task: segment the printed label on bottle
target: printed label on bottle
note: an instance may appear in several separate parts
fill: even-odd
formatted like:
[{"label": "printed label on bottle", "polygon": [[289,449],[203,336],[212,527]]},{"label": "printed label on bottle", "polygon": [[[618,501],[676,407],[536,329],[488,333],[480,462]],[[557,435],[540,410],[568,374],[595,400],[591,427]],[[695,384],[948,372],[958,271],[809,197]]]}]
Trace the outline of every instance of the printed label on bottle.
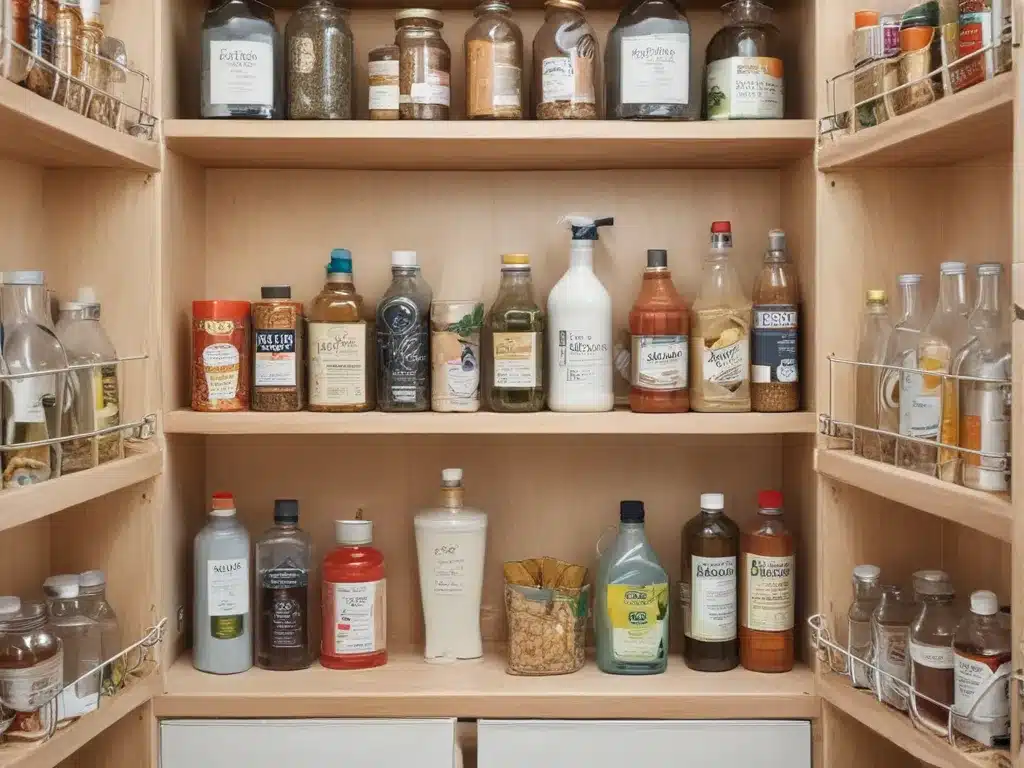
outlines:
[{"label": "printed label on bottle", "polygon": [[466,558],[458,543],[438,545],[433,551],[433,560],[431,564],[431,571],[433,575],[432,591],[436,594],[443,595],[460,595],[466,592],[465,576],[466,568]]},{"label": "printed label on bottle", "polygon": [[587,332],[568,330],[558,330],[558,365],[560,378],[570,384],[596,384],[611,371],[611,345],[607,338]]},{"label": "printed label on bottle", "polygon": [[293,387],[297,385],[295,338],[295,329],[273,330],[263,330],[257,329],[255,333],[254,348],[254,386],[281,387]]},{"label": "printed label on bottle", "polygon": [[[63,688],[57,700],[57,722],[74,719],[82,716],[97,709],[99,704],[99,695],[101,672],[97,671],[74,685]],[[97,665],[103,660],[97,659],[81,659],[79,668],[83,670]]]},{"label": "printed label on bottle", "polygon": [[917,664],[934,669],[952,669],[954,665],[954,651],[952,646],[936,646],[918,643],[910,640],[910,653],[912,661]]},{"label": "printed label on bottle", "polygon": [[744,597],[741,607],[741,625],[757,631],[774,632],[790,630],[794,628],[794,556],[768,556],[745,553],[743,564],[742,593]]},{"label": "printed label on bottle", "polygon": [[479,329],[468,334],[445,331],[435,331],[432,335],[431,345],[433,358],[432,399],[435,403],[435,409],[468,408],[479,407],[480,372],[479,363]]},{"label": "printed label on bottle", "polygon": [[702,373],[704,381],[722,386],[734,391],[748,376],[749,364],[749,336],[721,347],[703,347],[703,360]]},{"label": "printed label on bottle", "polygon": [[431,69],[427,71],[425,82],[412,82],[407,103],[448,107],[450,103],[450,74],[441,70]]},{"label": "printed label on bottle", "polygon": [[274,103],[274,62],[273,47],[270,43],[246,41],[217,41],[210,41],[210,102],[214,105],[247,105],[272,107]]},{"label": "printed label on bottle", "polygon": [[381,376],[386,383],[382,396],[396,403],[417,403],[418,395],[425,397],[429,385],[430,371],[428,314],[422,314],[414,301],[406,296],[391,296],[378,307],[377,337],[378,361]]},{"label": "printed label on bottle", "polygon": [[207,384],[208,394],[207,398],[211,404],[221,400],[234,400],[238,395],[238,387],[240,367],[240,358],[239,351],[234,345],[227,343],[217,343],[205,347],[202,352],[203,367]]},{"label": "printed label on bottle", "polygon": [[667,651],[664,624],[668,619],[668,605],[669,595],[667,582],[643,586],[614,584],[607,587],[607,604],[609,623],[612,629],[612,653],[617,662],[653,662],[665,658]]},{"label": "printed label on bottle", "polygon": [[[962,11],[959,16],[959,35],[958,46],[960,59],[967,56],[998,40],[993,40],[993,21],[991,9],[985,10],[982,3],[977,3],[978,9],[971,11]],[[976,55],[956,66],[950,68],[951,81],[954,91],[958,91],[981,82],[994,74],[994,60],[991,50],[983,55]]]},{"label": "printed label on bottle", "polygon": [[301,568],[283,566],[263,571],[261,580],[262,588],[270,593],[265,597],[266,603],[264,610],[269,612],[268,622],[269,628],[268,639],[270,647],[283,649],[292,648],[301,648],[306,646],[305,600],[308,586],[308,571]]},{"label": "printed label on bottle", "polygon": [[316,406],[361,405],[367,403],[366,382],[366,323],[329,323],[311,322],[308,327],[309,337],[309,381],[310,404]]},{"label": "printed label on bottle", "polygon": [[363,654],[384,650],[386,646],[386,579],[373,582],[357,583],[341,583],[325,582],[323,593],[325,597],[325,620],[333,620],[333,642],[332,655]]},{"label": "printed label on bottle", "polygon": [[489,40],[469,40],[467,44],[467,115],[472,116],[493,115],[497,108],[519,108],[521,104],[522,72],[520,67],[515,65],[516,57],[515,45],[511,42],[497,42]]},{"label": "printed label on bottle", "polygon": [[369,110],[395,111],[399,109],[400,100],[399,79],[399,61],[377,61],[368,63],[369,89]]},{"label": "printed label on bottle", "polygon": [[704,557],[693,555],[691,569],[691,616],[689,637],[696,640],[709,642],[734,640],[737,636],[737,596],[736,557]]},{"label": "printed label on bottle", "polygon": [[[1010,451],[1010,413],[1009,404],[1002,388],[997,385],[971,383],[965,387],[961,402],[960,445],[967,449],[995,454],[1004,454]],[[985,457],[975,454],[965,453],[961,455],[965,466],[965,482],[971,481],[972,487],[982,487],[986,490],[1007,490],[1007,459],[997,456]]]},{"label": "printed label on bottle", "polygon": [[[900,435],[937,440],[941,418],[941,377],[924,375],[903,371],[900,377]],[[921,358],[919,362],[917,351],[907,351],[903,357],[903,368],[919,368],[923,370],[941,370],[941,361],[934,358]]]},{"label": "printed label on bottle", "polygon": [[51,400],[54,407],[56,403],[56,376],[51,374],[18,379],[12,379],[7,382],[11,390],[13,403],[13,421],[17,423],[45,423],[46,419],[44,401]]},{"label": "printed label on bottle", "polygon": [[751,382],[756,383],[793,383],[798,381],[798,311],[796,305],[755,305],[753,311]]},{"label": "printed label on bottle", "polygon": [[666,33],[622,38],[621,43],[621,103],[626,104],[689,104],[690,35],[686,33]]},{"label": "printed label on bottle", "polygon": [[541,77],[542,103],[566,102],[585,104],[596,104],[593,83],[592,71],[593,71],[592,59],[579,55],[575,51],[569,56],[548,57],[543,60]]},{"label": "printed label on bottle", "polygon": [[770,57],[747,57],[738,56],[713,61],[707,66],[706,85],[708,120],[743,119],[782,119],[784,115],[784,85],[782,60]]},{"label": "printed label on bottle", "polygon": [[[993,746],[997,739],[1008,739],[1010,734],[1010,683],[1011,662],[999,663],[999,656],[993,657],[990,664],[956,653],[954,671],[954,711],[963,717],[954,718],[955,729],[987,746]],[[998,675],[1004,676],[998,682],[990,683]]]},{"label": "printed label on bottle", "polygon": [[899,686],[892,678],[909,684],[911,677],[908,651],[909,627],[905,625],[893,626],[875,623],[875,663],[878,668],[892,677],[880,674],[878,681],[883,701],[902,710],[907,710],[906,688]]},{"label": "printed label on bottle", "polygon": [[232,559],[210,559],[207,564],[207,577],[208,613],[211,619],[211,634],[218,639],[231,639],[242,636],[244,629],[244,618],[249,612],[249,581],[248,558],[234,558]]},{"label": "printed label on bottle", "polygon": [[63,650],[58,650],[56,654],[51,658],[26,668],[12,668],[0,667],[0,699],[6,707],[17,712],[32,712],[47,704],[60,690],[63,684]]},{"label": "printed label on bottle", "polygon": [[313,40],[309,37],[296,37],[291,39],[290,44],[290,51],[291,67],[292,71],[301,74],[309,74],[314,71],[315,61],[315,53]]},{"label": "printed label on bottle", "polygon": [[688,388],[688,337],[683,335],[655,336],[642,336],[634,335],[632,339],[632,371],[631,382],[634,387],[651,390],[664,391],[674,391]]},{"label": "printed label on bottle", "polygon": [[514,332],[510,333],[496,332],[493,334],[494,378],[494,387],[504,389],[533,388],[539,386],[537,366],[537,332]]}]

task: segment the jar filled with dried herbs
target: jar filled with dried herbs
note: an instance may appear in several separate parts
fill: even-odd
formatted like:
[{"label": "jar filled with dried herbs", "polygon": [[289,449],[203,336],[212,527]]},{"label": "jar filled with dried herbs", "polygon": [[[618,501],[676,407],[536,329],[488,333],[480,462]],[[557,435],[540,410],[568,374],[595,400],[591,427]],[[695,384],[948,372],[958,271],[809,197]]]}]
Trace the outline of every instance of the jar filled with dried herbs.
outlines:
[{"label": "jar filled with dried herbs", "polygon": [[400,119],[449,120],[450,100],[450,78],[451,60],[450,49],[441,36],[443,25],[440,11],[425,9],[405,9],[395,15],[396,42],[400,50],[399,78],[400,82]]},{"label": "jar filled with dried herbs", "polygon": [[485,0],[475,9],[476,22],[467,30],[465,38],[466,73],[466,114],[469,119],[522,119],[523,40],[521,31],[511,17],[511,8],[506,0]]},{"label": "jar filled with dried herbs", "polygon": [[533,93],[535,118],[539,120],[584,119],[598,119],[596,94],[598,43],[593,30],[583,15],[584,5],[577,0],[546,0],[545,5],[545,21],[533,40],[534,82]]},{"label": "jar filled with dried herbs", "polygon": [[314,0],[293,13],[285,29],[287,52],[287,95],[289,119],[352,119],[353,36],[345,17],[345,12],[329,0]]},{"label": "jar filled with dried herbs", "polygon": [[751,386],[751,407],[754,412],[792,412],[799,408],[798,288],[796,276],[786,250],[786,236],[782,230],[770,230],[769,235],[769,247],[765,254],[763,267],[754,284],[753,307]]},{"label": "jar filled with dried herbs", "polygon": [[252,304],[252,319],[254,344],[253,365],[253,385],[250,407],[256,411],[288,412],[302,410],[304,403],[304,365],[302,352],[304,329],[303,306],[301,302],[291,301],[291,286],[263,286],[261,290],[261,301]]},{"label": "jar filled with dried herbs", "polygon": [[370,120],[398,120],[400,116],[399,108],[400,104],[399,65],[400,53],[397,45],[385,45],[372,49],[369,54],[368,67],[368,110]]}]

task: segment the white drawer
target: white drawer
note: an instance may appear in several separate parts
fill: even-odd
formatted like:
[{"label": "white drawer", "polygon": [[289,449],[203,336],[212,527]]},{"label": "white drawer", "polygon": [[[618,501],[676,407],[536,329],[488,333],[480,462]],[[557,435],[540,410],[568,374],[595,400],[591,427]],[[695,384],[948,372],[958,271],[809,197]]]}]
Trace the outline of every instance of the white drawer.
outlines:
[{"label": "white drawer", "polygon": [[223,768],[228,765],[250,768],[317,768],[334,765],[353,768],[452,768],[455,742],[455,719],[345,719],[243,720],[213,719],[209,720],[162,720],[160,730],[161,768]]},{"label": "white drawer", "polygon": [[610,721],[480,720],[478,726],[478,768],[522,768],[526,766],[585,766],[589,768],[619,768],[630,765],[686,765],[704,768],[734,768],[753,764],[761,768],[811,768],[811,729],[808,721],[736,721],[714,720],[664,721]]}]

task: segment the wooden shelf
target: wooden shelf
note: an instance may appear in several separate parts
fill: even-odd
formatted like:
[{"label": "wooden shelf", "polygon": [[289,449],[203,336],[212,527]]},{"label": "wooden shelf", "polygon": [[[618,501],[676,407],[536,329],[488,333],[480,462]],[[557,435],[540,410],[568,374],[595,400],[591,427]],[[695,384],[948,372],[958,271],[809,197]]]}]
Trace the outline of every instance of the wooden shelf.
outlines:
[{"label": "wooden shelf", "polygon": [[163,425],[165,433],[219,435],[256,434],[654,434],[677,435],[814,433],[817,428],[817,416],[809,412],[778,414],[741,413],[737,414],[637,414],[624,410],[601,413],[557,413],[548,411],[524,414],[481,412],[471,414],[459,413],[422,413],[400,414],[375,412],[344,414],[329,414],[304,411],[291,413],[202,413],[183,409],[166,413]]},{"label": "wooden shelf", "polygon": [[56,513],[62,510],[152,478],[162,473],[163,454],[154,442],[131,447],[126,446],[127,452],[124,459],[107,463],[93,469],[72,474],[36,485],[15,489],[0,491],[0,532]]},{"label": "wooden shelf", "polygon": [[159,143],[133,137],[105,126],[94,120],[74,112],[8,80],[0,78],[0,154],[21,162],[51,168],[90,167],[158,171],[161,167],[161,149]]},{"label": "wooden shelf", "polygon": [[813,151],[815,132],[812,120],[651,123],[620,121],[293,121],[166,120],[163,127],[168,149],[213,168],[323,168],[401,170],[561,170],[672,168],[776,168]]},{"label": "wooden shelf", "polygon": [[893,466],[855,456],[851,451],[819,449],[816,453],[815,466],[819,473],[877,495],[982,532],[1006,542],[1012,541],[1013,511],[1007,494],[991,494],[967,488]]},{"label": "wooden shelf", "polygon": [[547,677],[521,677],[506,674],[504,655],[489,652],[482,660],[449,665],[435,665],[424,663],[421,652],[392,653],[387,665],[377,669],[347,672],[324,669],[318,665],[303,671],[273,672],[255,668],[243,674],[219,676],[195,671],[188,655],[179,658],[168,671],[166,692],[155,699],[154,708],[157,717],[479,717],[696,719],[733,718],[817,718],[820,706],[814,693],[812,673],[803,665],[784,675],[757,674],[741,669],[716,674],[693,672],[674,655],[665,674],[650,676],[624,676],[603,674],[592,660],[576,674]]},{"label": "wooden shelf", "polygon": [[976,768],[1010,764],[1009,754],[1004,750],[987,749],[969,740],[963,741],[981,751],[970,754],[939,737],[916,728],[907,715],[882,704],[869,692],[855,689],[842,677],[832,674],[827,674],[818,680],[818,690],[824,700],[841,710],[920,760],[938,768]]},{"label": "wooden shelf", "polygon": [[911,166],[939,166],[1011,149],[1013,145],[1013,97],[1015,74],[1006,73],[925,107],[890,120],[883,124],[849,135],[838,136],[833,140],[826,137],[818,152],[818,169],[828,171],[875,167]]},{"label": "wooden shelf", "polygon": [[[0,768],[53,768],[72,755],[87,743],[127,715],[153,698],[162,688],[161,676],[157,670],[146,677],[131,684],[114,697],[101,699],[100,708],[60,731],[45,742],[28,744],[8,743],[0,745]],[[145,764],[140,756],[138,765]]]}]

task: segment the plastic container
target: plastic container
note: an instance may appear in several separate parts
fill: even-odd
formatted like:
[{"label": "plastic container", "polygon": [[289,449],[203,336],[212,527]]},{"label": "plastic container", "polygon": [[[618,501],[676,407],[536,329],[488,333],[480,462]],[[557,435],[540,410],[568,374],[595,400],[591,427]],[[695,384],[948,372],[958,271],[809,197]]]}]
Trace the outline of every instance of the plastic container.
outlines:
[{"label": "plastic container", "polygon": [[63,687],[57,702],[57,722],[70,721],[97,709],[99,702],[101,672],[98,668],[102,661],[101,634],[99,624],[83,614],[79,599],[79,577],[76,573],[48,577],[43,586],[51,626],[55,634],[61,638],[63,649]]}]

